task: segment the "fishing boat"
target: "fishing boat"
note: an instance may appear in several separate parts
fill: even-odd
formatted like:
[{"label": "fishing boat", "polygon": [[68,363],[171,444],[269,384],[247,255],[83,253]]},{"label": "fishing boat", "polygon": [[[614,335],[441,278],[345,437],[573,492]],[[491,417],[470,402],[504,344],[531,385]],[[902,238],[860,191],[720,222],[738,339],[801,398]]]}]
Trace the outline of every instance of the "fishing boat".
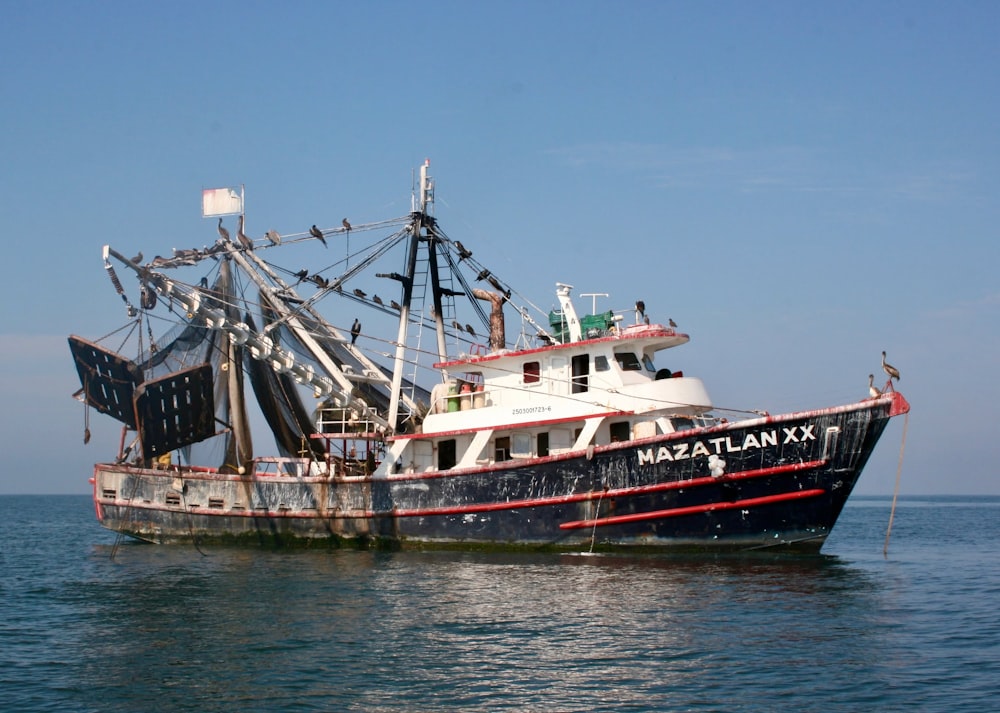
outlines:
[{"label": "fishing boat", "polygon": [[[672,324],[651,323],[642,300],[623,309],[578,313],[571,284],[555,282],[553,303],[541,310],[444,231],[434,215],[434,181],[426,162],[414,176],[410,213],[392,220],[284,233],[272,229],[254,239],[245,234],[243,198],[236,202],[237,241],[219,216],[215,242],[145,261],[103,246],[104,269],[125,306],[126,324],[103,341],[69,336],[85,407],[122,422],[115,455],[95,465],[91,481],[98,520],[111,531],[154,543],[247,543],[469,548],[784,550],[817,552],[829,534],[890,418],[908,412],[910,406],[890,381],[855,403],[775,415],[760,411],[717,414],[702,379],[670,368],[673,351],[691,338]],[[330,244],[345,250],[330,266],[297,269],[296,255],[331,255]],[[106,344],[136,343],[134,356]],[[261,430],[274,445],[259,449]],[[154,324],[172,326],[155,337]]]}]

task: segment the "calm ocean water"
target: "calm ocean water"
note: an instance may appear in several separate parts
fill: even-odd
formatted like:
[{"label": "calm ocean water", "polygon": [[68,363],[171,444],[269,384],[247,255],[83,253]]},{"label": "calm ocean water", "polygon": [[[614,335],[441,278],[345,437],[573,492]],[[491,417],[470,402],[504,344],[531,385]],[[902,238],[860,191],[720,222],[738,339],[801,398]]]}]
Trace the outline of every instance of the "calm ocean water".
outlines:
[{"label": "calm ocean water", "polygon": [[0,501],[0,711],[592,711],[984,711],[1000,709],[1000,498],[903,499],[896,512],[888,559],[882,553],[890,499],[853,498],[820,557],[727,557],[245,550],[123,544],[111,559],[115,536],[97,525],[87,496],[4,496]]}]

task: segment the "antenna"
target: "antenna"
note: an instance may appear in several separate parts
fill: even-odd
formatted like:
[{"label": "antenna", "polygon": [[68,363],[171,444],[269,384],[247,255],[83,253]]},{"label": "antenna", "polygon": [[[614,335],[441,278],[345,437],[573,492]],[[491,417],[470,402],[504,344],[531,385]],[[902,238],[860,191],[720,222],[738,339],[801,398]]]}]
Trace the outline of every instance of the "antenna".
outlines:
[{"label": "antenna", "polygon": [[420,169],[420,212],[429,215],[433,213],[434,193],[434,183],[433,179],[429,174],[430,159],[428,157]]},{"label": "antenna", "polygon": [[592,314],[597,314],[596,305],[596,298],[599,296],[608,297],[610,293],[579,293],[581,297],[592,296]]}]

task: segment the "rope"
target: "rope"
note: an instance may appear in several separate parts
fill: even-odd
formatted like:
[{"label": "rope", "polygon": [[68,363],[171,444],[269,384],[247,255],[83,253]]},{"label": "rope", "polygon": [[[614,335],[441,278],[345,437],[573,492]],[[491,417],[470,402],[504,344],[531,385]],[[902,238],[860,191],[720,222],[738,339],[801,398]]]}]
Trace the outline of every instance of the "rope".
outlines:
[{"label": "rope", "polygon": [[594,521],[589,552],[593,554],[596,536],[596,530],[600,513],[600,509],[604,494],[608,491],[606,487],[601,493],[598,500],[594,517]]},{"label": "rope", "polygon": [[884,557],[887,557],[888,547],[900,485],[901,473],[907,433],[908,426],[909,412],[904,416],[904,425],[901,445],[898,463],[896,479],[894,492],[890,514],[883,551]]}]

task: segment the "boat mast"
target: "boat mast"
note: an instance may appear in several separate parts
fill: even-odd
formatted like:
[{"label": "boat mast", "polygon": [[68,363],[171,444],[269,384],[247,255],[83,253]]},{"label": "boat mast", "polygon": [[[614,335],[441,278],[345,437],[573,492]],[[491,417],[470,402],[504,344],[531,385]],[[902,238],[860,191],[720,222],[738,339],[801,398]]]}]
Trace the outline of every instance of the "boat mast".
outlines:
[{"label": "boat mast", "polygon": [[[393,369],[388,416],[387,420],[391,428],[396,428],[399,414],[399,404],[402,394],[402,382],[405,365],[405,356],[407,332],[413,300],[413,292],[420,241],[430,242],[433,238],[428,229],[433,223],[432,213],[434,198],[433,178],[428,173],[429,159],[420,167],[420,181],[417,192],[412,196],[411,211],[411,233],[407,256],[405,275],[396,276],[402,283],[403,291],[399,325]],[[438,335],[439,352],[441,351],[444,338],[443,318],[440,307],[436,304],[439,299],[435,288],[435,297],[434,318]]]}]

